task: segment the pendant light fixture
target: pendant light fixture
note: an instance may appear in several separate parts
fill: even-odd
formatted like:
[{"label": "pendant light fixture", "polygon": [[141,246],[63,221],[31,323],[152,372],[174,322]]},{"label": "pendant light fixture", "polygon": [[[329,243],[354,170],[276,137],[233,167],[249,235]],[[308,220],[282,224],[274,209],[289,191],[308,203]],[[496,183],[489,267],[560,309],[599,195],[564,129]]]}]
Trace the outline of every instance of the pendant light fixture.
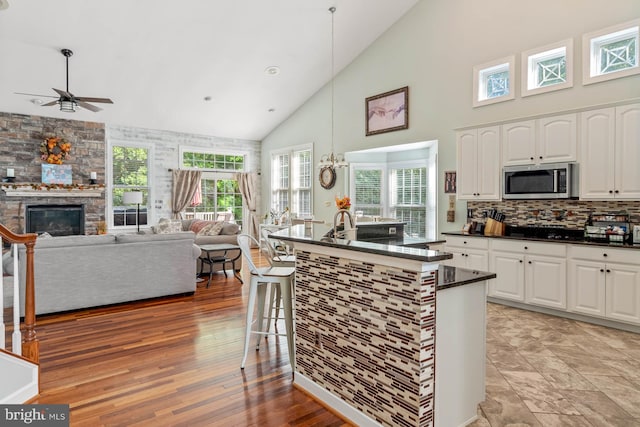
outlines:
[{"label": "pendant light fixture", "polygon": [[329,168],[334,169],[348,166],[348,164],[345,160],[343,154],[334,154],[334,88],[335,58],[335,52],[334,19],[336,8],[332,6],[328,9],[331,14],[331,78],[330,82],[331,100],[331,152],[328,154],[323,154],[318,164],[318,168]]}]

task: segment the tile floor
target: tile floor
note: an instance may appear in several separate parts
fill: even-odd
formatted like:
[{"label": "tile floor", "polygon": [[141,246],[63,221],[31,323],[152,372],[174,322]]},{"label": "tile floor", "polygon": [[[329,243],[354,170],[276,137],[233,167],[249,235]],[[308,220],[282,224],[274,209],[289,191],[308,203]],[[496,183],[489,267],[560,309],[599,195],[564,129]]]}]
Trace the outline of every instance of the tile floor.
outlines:
[{"label": "tile floor", "polygon": [[473,423],[472,427],[501,426],[601,426],[640,427],[640,335],[628,332],[490,303],[488,307],[486,393],[486,400],[480,404],[478,420]]}]

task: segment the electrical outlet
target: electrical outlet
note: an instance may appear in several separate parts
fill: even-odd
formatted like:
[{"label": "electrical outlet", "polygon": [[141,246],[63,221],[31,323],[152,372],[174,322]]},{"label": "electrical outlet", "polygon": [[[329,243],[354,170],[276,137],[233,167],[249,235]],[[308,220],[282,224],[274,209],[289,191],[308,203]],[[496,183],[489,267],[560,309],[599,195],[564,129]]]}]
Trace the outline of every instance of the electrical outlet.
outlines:
[{"label": "electrical outlet", "polygon": [[395,235],[396,233],[396,227],[389,227],[389,235]]}]

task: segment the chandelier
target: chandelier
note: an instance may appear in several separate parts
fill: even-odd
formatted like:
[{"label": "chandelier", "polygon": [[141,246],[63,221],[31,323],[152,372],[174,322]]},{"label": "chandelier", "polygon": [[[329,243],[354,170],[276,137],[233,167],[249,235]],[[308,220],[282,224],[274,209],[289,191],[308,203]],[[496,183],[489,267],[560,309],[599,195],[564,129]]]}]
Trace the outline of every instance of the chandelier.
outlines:
[{"label": "chandelier", "polygon": [[318,167],[323,168],[327,167],[332,168],[339,168],[348,166],[343,154],[334,153],[334,75],[335,69],[334,65],[335,59],[335,50],[334,46],[335,42],[334,29],[334,15],[337,8],[333,7],[328,8],[332,18],[331,21],[331,78],[330,82],[331,100],[331,153],[322,155],[318,164]]}]

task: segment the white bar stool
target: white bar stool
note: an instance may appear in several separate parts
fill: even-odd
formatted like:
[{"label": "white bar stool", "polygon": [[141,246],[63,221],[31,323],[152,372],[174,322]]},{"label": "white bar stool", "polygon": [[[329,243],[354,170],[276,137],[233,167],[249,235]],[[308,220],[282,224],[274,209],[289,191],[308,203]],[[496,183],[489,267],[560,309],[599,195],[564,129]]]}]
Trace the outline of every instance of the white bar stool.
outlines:
[{"label": "white bar stool", "polygon": [[[249,267],[251,275],[246,321],[244,353],[240,369],[244,369],[250,343],[251,334],[256,334],[258,338],[256,347],[258,351],[260,338],[266,335],[286,335],[288,346],[289,358],[292,369],[295,369],[295,344],[293,316],[293,283],[295,267],[280,267],[274,266],[257,268],[253,262],[250,248],[252,243],[259,247],[259,242],[251,236],[246,234],[241,234],[236,238]],[[264,321],[264,312],[267,286],[270,284],[279,287],[282,299],[286,334],[265,332],[263,327]],[[258,303],[256,319],[252,319],[257,298]],[[252,328],[253,323],[257,323],[256,330]]]}]

